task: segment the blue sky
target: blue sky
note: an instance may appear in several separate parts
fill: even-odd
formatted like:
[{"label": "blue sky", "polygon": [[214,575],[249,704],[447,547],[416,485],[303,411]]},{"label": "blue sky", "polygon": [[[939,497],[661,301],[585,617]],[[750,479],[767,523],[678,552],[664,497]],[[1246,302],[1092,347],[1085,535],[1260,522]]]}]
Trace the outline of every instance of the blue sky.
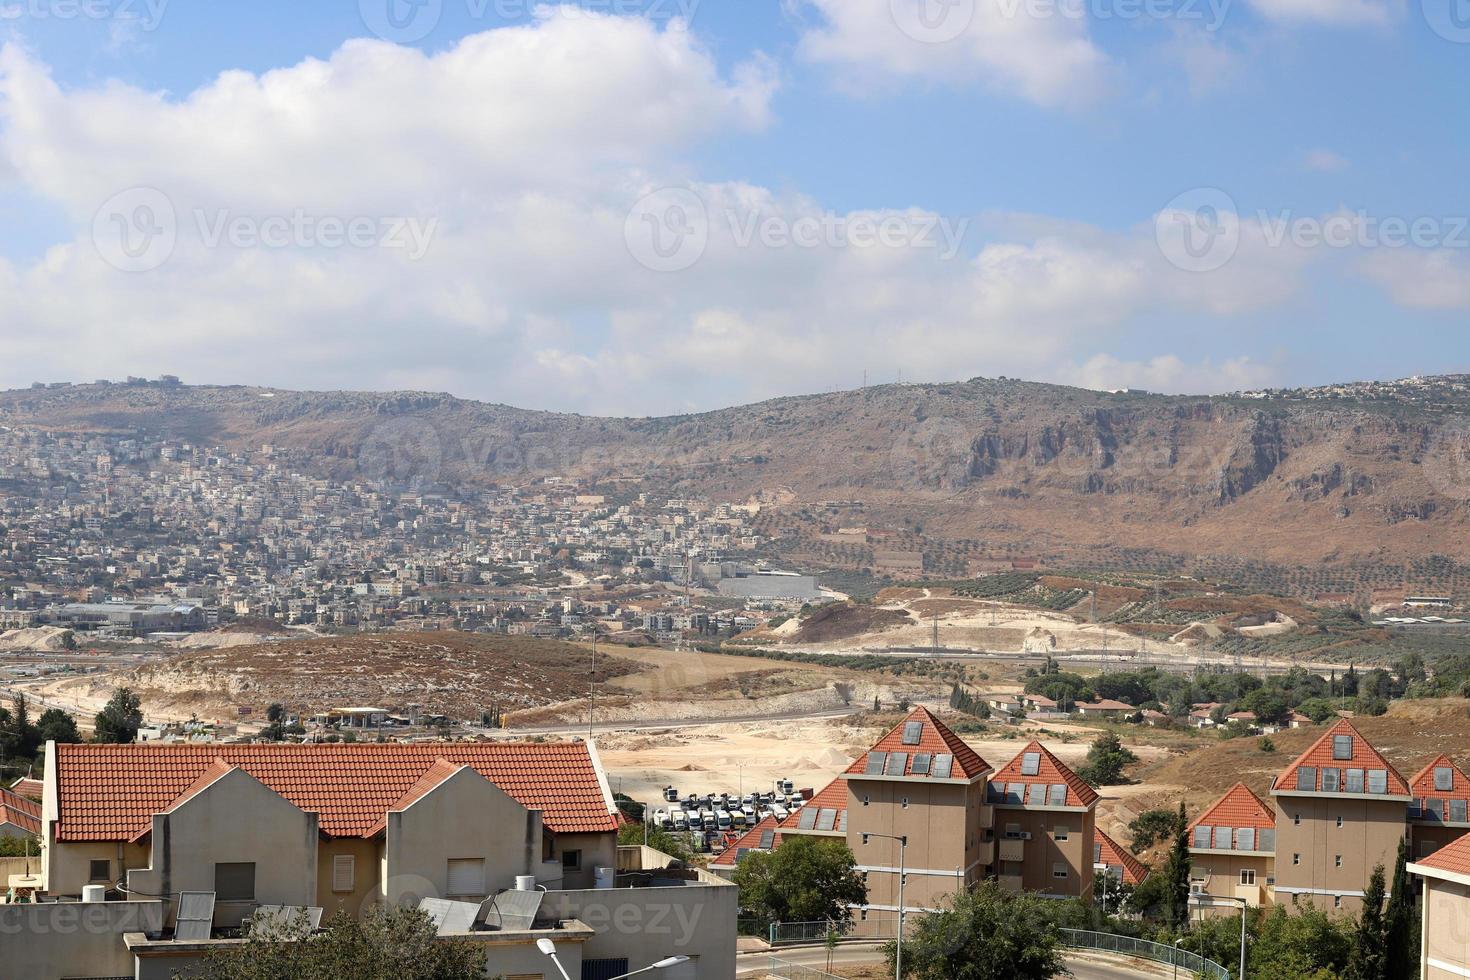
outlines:
[{"label": "blue sky", "polygon": [[[381,30],[388,0],[228,3],[98,0],[80,17],[69,0],[0,0],[0,288],[0,335],[26,355],[0,366],[0,384],[170,371],[189,380],[321,388],[425,388],[536,407],[615,413],[673,412],[878,380],[945,380],[998,374],[1097,386],[1209,391],[1470,370],[1469,134],[1462,99],[1470,87],[1470,0],[1164,0],[585,0],[558,13],[513,0],[438,0],[399,9],[409,34]],[[656,269],[634,238],[693,203],[695,251]],[[260,228],[298,216],[376,222],[377,237],[346,249],[314,227],[262,246]],[[102,237],[167,211],[167,253],[120,261]],[[904,226],[899,242],[855,245],[854,215]],[[791,246],[781,234],[804,220],[829,227],[817,245]],[[956,254],[937,255],[926,232],[934,223],[960,234]],[[1353,241],[1326,247],[1312,236],[1334,218]],[[1226,250],[1203,258],[1180,250],[1177,233]],[[423,232],[423,250],[398,248],[405,225]],[[1419,228],[1410,244],[1392,239],[1394,222]],[[918,13],[941,34],[915,37]],[[238,219],[241,234],[210,234]]]}]

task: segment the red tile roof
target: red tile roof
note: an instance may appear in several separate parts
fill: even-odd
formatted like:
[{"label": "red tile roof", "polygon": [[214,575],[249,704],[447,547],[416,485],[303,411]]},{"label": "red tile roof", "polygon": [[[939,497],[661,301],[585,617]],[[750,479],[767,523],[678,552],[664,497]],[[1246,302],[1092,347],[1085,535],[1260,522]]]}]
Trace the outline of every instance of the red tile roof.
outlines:
[{"label": "red tile roof", "polygon": [[43,798],[44,784],[41,780],[28,777],[22,777],[11,784],[11,790],[17,794],[38,801]]},{"label": "red tile roof", "polygon": [[58,841],[124,841],[150,829],[152,814],[164,811],[218,763],[243,769],[303,810],[319,813],[322,832],[333,837],[359,837],[369,833],[439,760],[472,767],[527,808],[542,810],[545,828],[557,833],[602,832],[617,829],[591,754],[585,742],[540,744],[468,743],[286,745],[57,745]]},{"label": "red tile roof", "polygon": [[[826,808],[835,811],[833,827],[831,832],[837,832],[845,826],[845,815],[848,803],[848,792],[847,777],[842,775],[833,780],[802,807],[795,809],[779,825],[782,830],[792,833],[815,832],[816,813]],[[802,815],[810,812],[809,820],[813,821],[812,825],[803,827]]]},{"label": "red tile roof", "polygon": [[1276,819],[1275,811],[1243,783],[1237,783],[1189,825],[1188,832],[1192,835],[1195,826],[1266,829],[1274,830]]},{"label": "red tile roof", "polygon": [[[1470,778],[1446,755],[1442,754],[1423,767],[1410,781],[1412,796],[1422,799],[1470,799]],[[1435,768],[1448,767],[1452,772],[1452,787],[1448,792],[1435,789]]]},{"label": "red tile roof", "polygon": [[[886,735],[870,748],[869,752],[908,754],[904,775],[920,779],[931,777],[913,772],[914,756],[920,754],[938,755],[947,754],[953,756],[953,764],[950,778],[973,779],[991,770],[991,766],[967,744],[926,708],[918,707]],[[865,752],[846,771],[848,775],[862,777],[866,770],[868,756]],[[921,726],[917,743],[905,744],[904,739],[905,727],[915,722]]]},{"label": "red tile roof", "polygon": [[[1314,767],[1318,770],[1316,786],[1321,787],[1321,768],[1387,770],[1387,786],[1389,795],[1408,796],[1410,791],[1407,780],[1366,740],[1348,720],[1341,719],[1334,724],[1285,770],[1277,778],[1273,786],[1273,792],[1297,792],[1297,772],[1303,766]],[[1352,757],[1348,759],[1334,759],[1333,738],[1340,735],[1352,737]]]},{"label": "red tile roof", "polygon": [[1418,873],[1420,868],[1447,872],[1460,875],[1470,875],[1470,835],[1464,835],[1415,863],[1410,869]]},{"label": "red tile roof", "polygon": [[780,846],[782,835],[777,829],[779,825],[774,816],[767,816],[740,837],[711,862],[711,867],[736,867],[739,853],[744,850],[762,850],[761,842],[767,830],[773,832],[772,850]]},{"label": "red tile roof", "polygon": [[8,823],[19,828],[24,832],[39,837],[41,830],[41,806],[30,799],[0,788],[0,824]]},{"label": "red tile roof", "polygon": [[[1065,805],[1071,807],[1092,807],[1099,799],[1098,793],[1037,741],[1032,741],[1005,766],[990,777],[990,786],[998,792],[1002,784],[1006,786],[1019,784],[1048,786],[1065,784],[1067,788]],[[1025,755],[1036,752],[1040,756],[1037,775],[1023,775],[1023,762]]]},{"label": "red tile roof", "polygon": [[1095,843],[1099,860],[1094,862],[1122,868],[1124,883],[1137,886],[1149,875],[1149,868],[1140,860],[1099,828],[1095,828]]}]

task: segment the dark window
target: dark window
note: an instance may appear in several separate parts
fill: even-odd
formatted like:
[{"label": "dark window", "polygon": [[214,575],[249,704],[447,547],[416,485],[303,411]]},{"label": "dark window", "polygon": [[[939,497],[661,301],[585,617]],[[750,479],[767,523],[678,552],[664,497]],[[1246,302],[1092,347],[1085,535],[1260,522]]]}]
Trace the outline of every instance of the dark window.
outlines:
[{"label": "dark window", "polygon": [[109,859],[90,860],[89,882],[106,882],[110,883],[111,877],[111,865]]},{"label": "dark window", "polygon": [[581,980],[610,980],[615,977],[621,976],[629,972],[629,959],[605,959],[583,960],[581,970]]},{"label": "dark window", "polygon": [[252,863],[216,863],[215,868],[215,883],[216,901],[221,902],[244,902],[253,901],[255,896],[256,865]]},{"label": "dark window", "polygon": [[562,862],[564,869],[580,869],[582,865],[582,854],[581,850],[565,850],[562,854]]}]

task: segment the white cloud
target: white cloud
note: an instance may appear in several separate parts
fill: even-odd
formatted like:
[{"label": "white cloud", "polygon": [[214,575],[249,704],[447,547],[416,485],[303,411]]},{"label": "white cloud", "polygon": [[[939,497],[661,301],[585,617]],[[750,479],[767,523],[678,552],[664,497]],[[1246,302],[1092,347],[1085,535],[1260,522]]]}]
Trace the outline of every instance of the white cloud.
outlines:
[{"label": "white cloud", "polygon": [[1245,390],[1266,386],[1278,377],[1275,368],[1246,356],[1233,358],[1217,363],[1209,359],[1188,363],[1173,354],[1156,356],[1144,361],[1126,361],[1109,354],[1099,354],[1068,372],[1067,377],[1072,383],[1095,390],[1140,389],[1160,393],[1214,393]]},{"label": "white cloud", "polygon": [[1249,0],[1250,5],[1259,13],[1270,20],[1288,23],[1315,23],[1338,26],[1384,25],[1392,22],[1403,14],[1404,0]]},{"label": "white cloud", "polygon": [[1352,164],[1346,158],[1327,148],[1316,148],[1305,153],[1302,158],[1302,167],[1309,172],[1326,173],[1340,172],[1349,168]]},{"label": "white cloud", "polygon": [[1385,289],[1398,304],[1407,308],[1429,310],[1470,310],[1470,257],[1464,249],[1442,249],[1432,250],[1380,249],[1364,257],[1361,264],[1364,274]]},{"label": "white cloud", "polygon": [[1076,107],[1094,102],[1109,84],[1112,65],[1090,37],[1086,18],[1074,4],[1001,0],[804,0],[804,4],[822,21],[804,32],[799,48],[806,59],[835,67],[843,83],[867,91],[896,77],[962,85],[979,82],[1044,106]]}]

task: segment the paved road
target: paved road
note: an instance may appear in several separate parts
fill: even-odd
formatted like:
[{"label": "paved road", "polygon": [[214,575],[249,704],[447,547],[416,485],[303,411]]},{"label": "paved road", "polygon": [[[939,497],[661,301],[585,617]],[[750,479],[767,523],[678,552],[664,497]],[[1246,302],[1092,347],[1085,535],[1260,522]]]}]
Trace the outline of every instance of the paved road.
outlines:
[{"label": "paved road", "polygon": [[[1068,966],[1075,980],[1166,980],[1171,974],[1151,964],[1135,963],[1119,958],[1088,955],[1068,957]],[[884,959],[879,945],[855,944],[841,947],[833,953],[833,966],[851,966],[881,963]],[[780,951],[777,955],[784,961],[821,970],[826,968],[828,951],[824,948],[804,948]],[[770,953],[747,953],[737,957],[737,976],[754,978],[765,976]]]}]

